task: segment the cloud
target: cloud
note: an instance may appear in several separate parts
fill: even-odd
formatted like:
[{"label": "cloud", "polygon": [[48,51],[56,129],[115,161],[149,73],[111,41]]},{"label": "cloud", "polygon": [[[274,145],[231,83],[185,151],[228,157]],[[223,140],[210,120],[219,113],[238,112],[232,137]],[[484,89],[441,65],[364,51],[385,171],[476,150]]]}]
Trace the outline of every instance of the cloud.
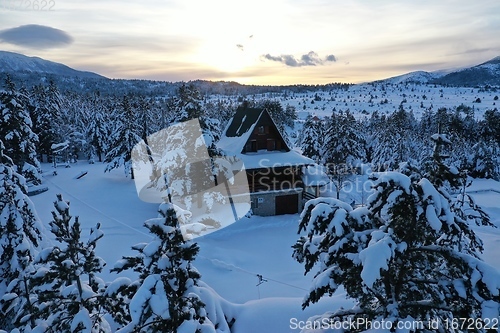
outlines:
[{"label": "cloud", "polygon": [[303,55],[302,54],[301,60],[304,64],[310,66],[314,66],[322,63],[321,59],[319,59],[318,54],[312,51],[307,54]]},{"label": "cloud", "polygon": [[301,56],[299,60],[292,55],[285,55],[275,56],[268,54],[263,55],[260,57],[266,60],[277,62],[280,62],[290,67],[296,67],[311,66],[324,65],[325,62],[336,62],[336,57],[332,54],[327,56],[322,60],[317,53],[311,50],[310,52]]},{"label": "cloud", "polygon": [[498,51],[497,49],[493,48],[475,48],[471,49],[468,49],[462,52],[456,53],[457,55],[466,54],[472,54],[490,52],[494,51],[492,52]]},{"label": "cloud", "polygon": [[325,61],[331,62],[335,62],[337,61],[336,57],[332,54],[330,55],[328,55],[325,59]]},{"label": "cloud", "polygon": [[46,26],[32,24],[30,25],[25,25],[0,31],[0,42],[12,44],[25,47],[41,49],[46,49],[65,46],[70,44],[73,42],[73,38],[67,33],[61,30]]}]

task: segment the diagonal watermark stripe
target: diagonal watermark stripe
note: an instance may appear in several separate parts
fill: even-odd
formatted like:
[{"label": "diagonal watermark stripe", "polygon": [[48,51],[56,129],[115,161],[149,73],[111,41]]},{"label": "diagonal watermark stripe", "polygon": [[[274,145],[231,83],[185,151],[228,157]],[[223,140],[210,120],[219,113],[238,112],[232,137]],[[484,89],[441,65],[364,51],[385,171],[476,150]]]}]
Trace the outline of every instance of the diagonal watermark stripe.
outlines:
[{"label": "diagonal watermark stripe", "polygon": [[198,119],[188,121],[176,124],[148,136],[146,141],[142,140],[132,150],[132,166],[134,170],[135,184],[139,198],[144,201],[154,203],[162,203],[170,201],[174,204],[184,238],[189,239],[203,235],[228,226],[247,214],[250,209],[250,195],[247,177],[243,162],[233,157],[221,156],[210,156],[208,148],[203,136],[203,132]]}]

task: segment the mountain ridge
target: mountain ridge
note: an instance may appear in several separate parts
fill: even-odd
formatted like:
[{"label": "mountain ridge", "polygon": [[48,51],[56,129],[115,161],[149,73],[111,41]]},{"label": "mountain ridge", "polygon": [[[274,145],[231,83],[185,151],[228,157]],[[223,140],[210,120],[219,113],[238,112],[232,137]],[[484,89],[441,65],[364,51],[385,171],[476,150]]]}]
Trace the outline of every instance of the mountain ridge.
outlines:
[{"label": "mountain ridge", "polygon": [[23,74],[29,74],[38,73],[58,75],[72,77],[101,79],[107,78],[99,74],[87,71],[82,71],[74,69],[66,65],[34,56],[32,57],[17,53],[6,51],[0,51],[0,72],[8,73]]},{"label": "mountain ridge", "polygon": [[494,85],[500,85],[500,55],[483,63],[469,67],[450,71],[444,70],[440,70],[431,72],[423,71],[415,71],[379,80],[373,81],[379,83],[387,83],[394,84],[409,83],[438,84],[442,85],[463,86]]},{"label": "mountain ridge", "polygon": [[[422,71],[415,71],[380,80],[372,81],[376,83],[402,84],[407,83],[433,84],[457,86],[474,86],[489,85],[500,86],[500,55],[483,63],[470,67],[452,71],[440,70],[432,72]],[[123,80],[111,80],[102,75],[93,72],[76,70],[66,65],[34,56],[30,57],[22,54],[6,51],[0,51],[0,73],[6,73],[31,78],[40,74],[48,75],[50,77],[65,77],[71,79],[85,80],[90,79],[103,79],[117,82]],[[230,85],[236,90],[254,86],[253,84],[249,86],[235,82],[216,81],[215,84],[222,82]],[[204,80],[193,80],[193,82],[213,82]],[[153,82],[166,82],[168,81],[146,80]],[[137,80],[124,80],[132,82]],[[329,84],[315,86],[328,86]]]},{"label": "mountain ridge", "polygon": [[452,72],[440,77],[430,83],[435,83],[443,85],[462,86],[483,86],[487,85],[500,86],[500,55],[483,63],[471,67],[458,70]]}]

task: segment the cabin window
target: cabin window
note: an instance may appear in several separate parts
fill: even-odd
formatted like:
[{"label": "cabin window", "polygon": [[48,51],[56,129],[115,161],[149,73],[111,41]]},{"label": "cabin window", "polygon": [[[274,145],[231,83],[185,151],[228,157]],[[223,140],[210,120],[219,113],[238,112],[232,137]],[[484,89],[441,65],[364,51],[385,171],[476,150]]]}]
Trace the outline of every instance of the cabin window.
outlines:
[{"label": "cabin window", "polygon": [[257,144],[256,140],[250,140],[252,141],[248,141],[245,146],[245,152],[257,152]]},{"label": "cabin window", "polygon": [[276,150],[276,141],[273,139],[268,139],[267,142],[267,149],[268,151],[272,151]]},{"label": "cabin window", "polygon": [[264,126],[260,126],[256,129],[258,130],[258,134],[265,134],[265,128]]},{"label": "cabin window", "polygon": [[281,150],[282,149],[281,145],[281,141],[277,141],[275,145],[276,145],[275,149],[277,150]]},{"label": "cabin window", "polygon": [[257,142],[256,140],[252,140],[250,143],[250,151],[253,152],[257,152]]}]

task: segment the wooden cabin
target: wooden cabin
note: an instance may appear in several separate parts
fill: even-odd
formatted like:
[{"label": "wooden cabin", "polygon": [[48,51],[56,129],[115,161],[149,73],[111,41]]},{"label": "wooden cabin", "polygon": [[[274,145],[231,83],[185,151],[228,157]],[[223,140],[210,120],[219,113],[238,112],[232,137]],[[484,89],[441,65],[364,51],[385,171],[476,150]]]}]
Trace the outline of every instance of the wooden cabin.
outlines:
[{"label": "wooden cabin", "polygon": [[284,139],[271,116],[266,109],[258,108],[240,107],[230,121],[221,138],[218,145],[229,156],[234,156],[243,162],[247,174],[253,213],[261,216],[288,214],[300,213],[304,203],[303,195],[305,188],[302,178],[305,167],[315,165],[314,161],[291,149]]}]

